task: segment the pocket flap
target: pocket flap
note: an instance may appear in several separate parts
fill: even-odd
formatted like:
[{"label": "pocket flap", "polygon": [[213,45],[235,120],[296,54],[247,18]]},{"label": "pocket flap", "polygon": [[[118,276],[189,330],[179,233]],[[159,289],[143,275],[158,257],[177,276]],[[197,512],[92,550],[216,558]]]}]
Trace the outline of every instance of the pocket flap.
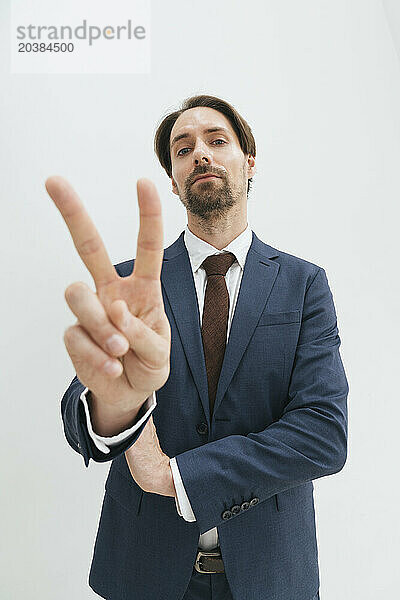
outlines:
[{"label": "pocket flap", "polygon": [[289,489],[283,492],[279,492],[276,496],[277,509],[280,512],[295,510],[305,510],[313,508],[314,504],[313,497],[313,491],[314,487],[312,481]]},{"label": "pocket flap", "polygon": [[258,326],[263,325],[274,325],[300,322],[300,310],[296,310],[292,311],[272,312],[265,312],[262,314],[258,323]]},{"label": "pocket flap", "polygon": [[127,510],[135,514],[135,515],[139,514],[143,491],[130,476],[130,480],[122,473],[113,464],[110,469],[105,485],[106,491],[122,506]]}]

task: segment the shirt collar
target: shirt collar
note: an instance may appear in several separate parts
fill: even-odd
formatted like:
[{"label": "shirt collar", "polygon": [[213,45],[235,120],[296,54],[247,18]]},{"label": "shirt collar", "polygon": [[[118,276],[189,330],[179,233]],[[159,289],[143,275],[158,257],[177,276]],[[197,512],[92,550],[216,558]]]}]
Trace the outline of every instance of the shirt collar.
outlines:
[{"label": "shirt collar", "polygon": [[186,225],[184,236],[184,242],[186,246],[191,264],[193,272],[196,272],[203,262],[208,256],[225,252],[230,252],[234,254],[237,261],[242,269],[244,269],[247,253],[250,247],[252,240],[252,231],[247,223],[246,229],[238,236],[233,240],[224,248],[220,250],[203,240],[199,238],[189,230],[188,225]]}]

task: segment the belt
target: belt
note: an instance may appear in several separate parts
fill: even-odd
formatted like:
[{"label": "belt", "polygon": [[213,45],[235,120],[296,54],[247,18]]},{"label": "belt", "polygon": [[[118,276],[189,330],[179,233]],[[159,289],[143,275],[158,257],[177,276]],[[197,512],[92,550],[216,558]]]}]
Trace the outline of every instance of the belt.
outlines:
[{"label": "belt", "polygon": [[197,554],[195,565],[195,569],[200,573],[224,573],[224,565],[220,548],[219,547],[211,552],[206,552],[199,550]]}]

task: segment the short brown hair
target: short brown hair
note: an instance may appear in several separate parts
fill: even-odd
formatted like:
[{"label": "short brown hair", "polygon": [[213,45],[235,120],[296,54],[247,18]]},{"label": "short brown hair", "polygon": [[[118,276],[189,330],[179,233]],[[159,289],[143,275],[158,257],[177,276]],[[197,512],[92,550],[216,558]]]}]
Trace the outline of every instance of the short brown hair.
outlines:
[{"label": "short brown hair", "polygon": [[[154,149],[161,165],[164,169],[170,178],[172,175],[172,168],[170,150],[170,136],[173,126],[180,115],[186,110],[197,107],[207,107],[212,108],[220,112],[226,116],[230,122],[238,138],[243,153],[256,157],[256,144],[250,126],[231,104],[219,98],[208,95],[197,95],[185,99],[181,106],[181,108],[165,116],[157,128],[154,140]],[[252,177],[248,181],[247,195],[249,193]]]}]

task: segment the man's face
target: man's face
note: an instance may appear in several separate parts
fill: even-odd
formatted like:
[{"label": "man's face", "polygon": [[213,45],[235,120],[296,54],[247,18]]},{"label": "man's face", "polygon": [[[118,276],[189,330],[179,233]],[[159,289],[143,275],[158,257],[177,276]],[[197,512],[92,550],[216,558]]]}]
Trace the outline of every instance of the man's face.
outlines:
[{"label": "man's face", "polygon": [[[177,194],[188,211],[207,220],[216,216],[222,216],[238,202],[246,202],[248,180],[255,172],[255,159],[249,155],[244,155],[235,132],[228,118],[217,110],[207,107],[197,107],[186,111],[179,116],[172,129],[170,137],[170,147],[172,171],[172,191]],[[197,176],[211,173],[213,176],[196,180]],[[206,131],[217,127],[218,131]]]}]

